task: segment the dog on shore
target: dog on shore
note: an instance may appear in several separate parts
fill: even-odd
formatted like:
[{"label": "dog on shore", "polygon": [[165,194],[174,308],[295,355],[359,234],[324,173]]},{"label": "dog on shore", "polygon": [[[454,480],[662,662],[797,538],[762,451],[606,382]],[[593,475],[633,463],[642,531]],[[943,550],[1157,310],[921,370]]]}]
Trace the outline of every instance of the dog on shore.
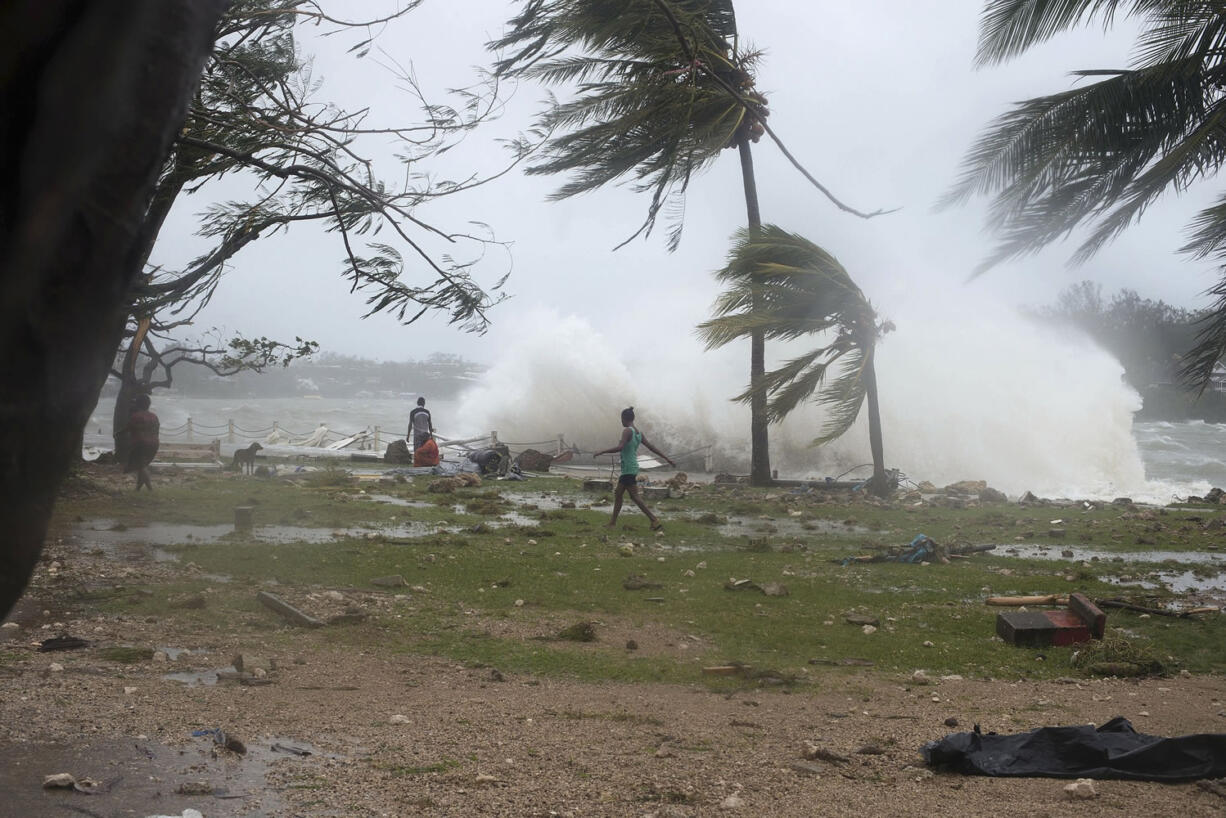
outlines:
[{"label": "dog on shore", "polygon": [[263,448],[260,443],[254,442],[248,447],[236,450],[233,457],[232,468],[237,471],[242,471],[249,474],[253,473],[255,468],[255,457],[257,452]]}]

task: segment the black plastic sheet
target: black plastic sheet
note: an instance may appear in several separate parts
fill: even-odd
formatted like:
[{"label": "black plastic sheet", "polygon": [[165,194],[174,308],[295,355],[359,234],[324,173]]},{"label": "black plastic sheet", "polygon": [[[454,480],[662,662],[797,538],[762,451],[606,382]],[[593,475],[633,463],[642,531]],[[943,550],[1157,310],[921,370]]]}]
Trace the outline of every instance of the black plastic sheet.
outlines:
[{"label": "black plastic sheet", "polygon": [[1117,717],[1097,728],[1090,725],[1039,728],[1025,733],[1004,735],[976,731],[952,734],[923,746],[921,750],[927,765],[969,774],[994,776],[1117,779],[1175,782],[1226,776],[1226,734],[1197,734],[1168,738],[1138,733],[1126,718]]}]

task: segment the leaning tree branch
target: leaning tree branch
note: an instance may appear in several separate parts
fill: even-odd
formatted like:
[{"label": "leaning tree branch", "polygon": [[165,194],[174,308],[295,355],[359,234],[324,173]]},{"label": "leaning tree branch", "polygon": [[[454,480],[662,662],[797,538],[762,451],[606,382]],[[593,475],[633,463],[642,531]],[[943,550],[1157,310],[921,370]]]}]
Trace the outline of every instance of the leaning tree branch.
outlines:
[{"label": "leaning tree branch", "polygon": [[689,64],[709,77],[740,104],[746,111],[755,116],[766,132],[793,166],[798,171],[830,201],[841,210],[867,220],[880,215],[896,212],[901,208],[881,209],[870,212],[863,212],[846,204],[839,199],[824,185],[815,178],[794,156],[764,118],[756,115],[754,105],[738,90],[701,61],[695,59],[694,52],[685,38],[678,20],[665,0],[654,0],[656,5],[668,19]]}]

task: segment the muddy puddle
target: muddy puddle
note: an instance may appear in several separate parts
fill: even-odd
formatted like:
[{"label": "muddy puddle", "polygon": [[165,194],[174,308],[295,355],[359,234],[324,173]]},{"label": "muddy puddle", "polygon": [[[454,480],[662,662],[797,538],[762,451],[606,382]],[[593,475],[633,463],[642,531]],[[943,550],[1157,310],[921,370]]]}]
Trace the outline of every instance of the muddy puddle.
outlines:
[{"label": "muddy puddle", "polygon": [[[213,735],[187,736],[179,747],[138,738],[83,741],[69,744],[27,743],[0,745],[0,793],[4,793],[3,815],[19,816],[84,815],[95,816],[128,816],[181,815],[185,809],[195,809],[208,818],[233,818],[276,814],[284,805],[265,780],[271,766],[309,764],[319,755],[308,743],[292,739],[267,737],[244,741],[247,751],[244,755],[216,749]],[[78,780],[87,779],[97,783],[89,793],[71,789],[43,789],[45,776],[68,772]]]},{"label": "muddy puddle", "polygon": [[[726,521],[716,526],[715,531],[726,537],[759,537],[769,535],[799,538],[818,536],[851,536],[875,533],[867,527],[831,520],[770,517],[765,518],[742,516],[727,516]],[[690,518],[701,522],[701,516]]]},{"label": "muddy puddle", "polygon": [[210,525],[173,524],[154,522],[140,526],[123,526],[109,520],[92,520],[76,525],[72,534],[85,543],[96,546],[119,557],[123,549],[130,545],[156,546],[147,553],[156,561],[177,561],[178,555],[155,547],[159,545],[178,545],[205,544],[234,539],[259,543],[279,544],[292,543],[324,543],[347,538],[366,539],[377,537],[396,539],[420,538],[439,531],[461,531],[458,527],[443,527],[411,521],[376,527],[344,527],[334,528],[276,525],[256,525],[250,532],[236,533],[232,524]]},{"label": "muddy puddle", "polygon": [[[1122,571],[1117,575],[1101,577],[1105,581],[1123,586],[1151,590],[1164,589],[1183,594],[1194,593],[1218,599],[1226,599],[1226,554],[1215,552],[1185,551],[1160,551],[1110,552],[1083,546],[1001,545],[992,550],[993,555],[1029,559],[1060,561],[1079,566],[1083,563],[1096,564],[1121,564]],[[1136,565],[1123,570],[1123,564]]]}]

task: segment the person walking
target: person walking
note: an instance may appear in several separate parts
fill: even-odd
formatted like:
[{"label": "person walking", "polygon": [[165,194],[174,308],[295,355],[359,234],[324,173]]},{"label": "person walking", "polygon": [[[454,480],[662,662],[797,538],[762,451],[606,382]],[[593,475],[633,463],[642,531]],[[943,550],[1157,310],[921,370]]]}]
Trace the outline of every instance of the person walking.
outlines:
[{"label": "person walking", "polygon": [[126,431],[129,437],[127,461],[124,468],[125,473],[135,472],[137,477],[136,490],[139,491],[143,484],[152,492],[151,476],[148,468],[159,448],[160,422],[156,414],[150,411],[151,400],[147,394],[139,394],[132,402],[133,408]]},{"label": "person walking", "polygon": [[425,397],[419,397],[416,402],[417,406],[410,412],[409,421],[408,437],[412,442],[413,449],[415,450],[433,436],[432,418],[430,411],[425,408]]},{"label": "person walking", "polygon": [[622,433],[619,445],[594,453],[598,456],[606,454],[620,454],[621,474],[615,491],[614,506],[608,527],[614,527],[622,507],[624,495],[628,490],[632,500],[649,519],[651,530],[658,531],[662,529],[662,523],[649,509],[641,498],[637,480],[639,469],[637,454],[640,443],[672,466],[676,465],[670,458],[648,441],[634,425],[635,416],[633,406],[621,411]]}]

